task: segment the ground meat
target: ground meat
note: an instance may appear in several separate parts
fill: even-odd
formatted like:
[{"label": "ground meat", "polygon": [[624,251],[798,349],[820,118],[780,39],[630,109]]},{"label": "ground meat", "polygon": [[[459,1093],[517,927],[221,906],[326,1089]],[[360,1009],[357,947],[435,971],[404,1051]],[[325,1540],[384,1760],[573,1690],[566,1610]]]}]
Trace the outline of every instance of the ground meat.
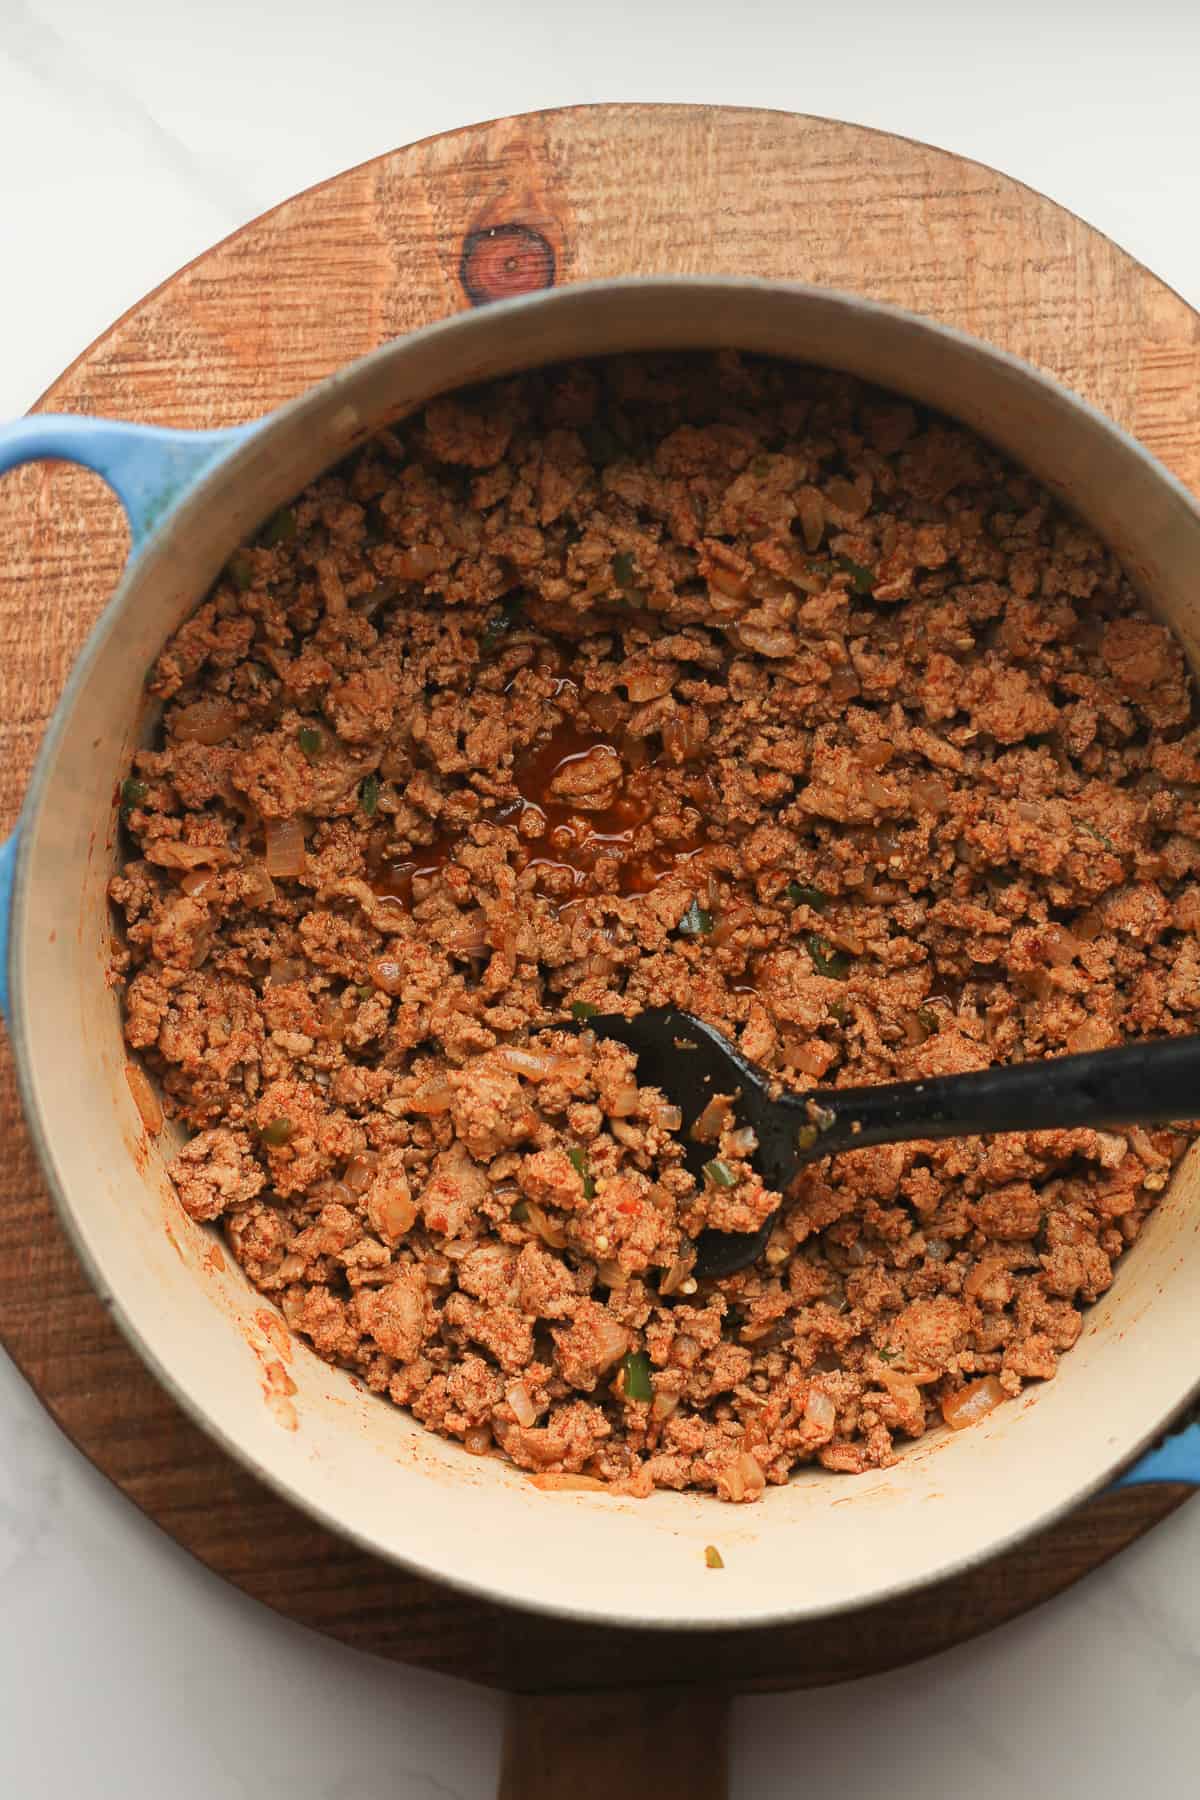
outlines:
[{"label": "ground meat", "polygon": [[216,1219],[231,1208],[242,1208],[259,1194],[266,1184],[267,1176],[251,1154],[251,1142],[247,1133],[222,1127],[202,1131],[186,1143],[172,1162],[170,1172],[182,1204],[192,1218],[201,1221]]},{"label": "ground meat", "polygon": [[[639,1496],[660,1485],[750,1502],[805,1461],[846,1473],[884,1465],[981,1377],[1007,1395],[1052,1375],[1185,1150],[1185,1131],[1055,1132],[868,1149],[808,1167],[785,1196],[765,1189],[723,1103],[708,1122],[710,1176],[693,1174],[671,1098],[642,1083],[632,1054],[586,1029],[590,1014],[672,1003],[700,1014],[791,1087],[915,1078],[1195,1029],[1200,1008],[1200,742],[1181,648],[1143,609],[1112,554],[1021,472],[961,430],[840,376],[727,355],[623,360],[542,372],[438,400],[322,477],[238,554],[151,671],[163,727],[123,784],[124,860],[111,881],[127,1039],[159,1082],[166,1112],[193,1133],[171,1168],[183,1207],[219,1228],[248,1276],[316,1350],[433,1428],[539,1476],[583,1474]],[[781,1208],[760,1264],[716,1283],[692,1275],[697,1232],[751,1227]]]}]

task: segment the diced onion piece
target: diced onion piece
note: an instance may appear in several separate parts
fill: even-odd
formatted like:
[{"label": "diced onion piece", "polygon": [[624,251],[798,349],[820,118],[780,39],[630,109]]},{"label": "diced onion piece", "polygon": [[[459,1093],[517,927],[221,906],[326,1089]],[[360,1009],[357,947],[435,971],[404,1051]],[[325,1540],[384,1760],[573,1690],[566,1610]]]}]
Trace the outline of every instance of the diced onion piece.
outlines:
[{"label": "diced onion piece", "polygon": [[1007,1394],[996,1376],[987,1376],[968,1384],[942,1401],[942,1413],[945,1421],[953,1430],[961,1430],[977,1422],[1006,1400]]},{"label": "diced onion piece", "polygon": [[237,853],[225,845],[193,844],[163,840],[150,842],[146,849],[147,860],[165,868],[190,872],[202,870],[206,877],[214,869],[237,861]]},{"label": "diced onion piece", "polygon": [[917,812],[945,813],[949,808],[949,797],[944,784],[935,778],[918,778],[912,782],[911,793]]},{"label": "diced onion piece", "polygon": [[487,919],[481,909],[467,914],[447,940],[447,947],[458,954],[472,957],[486,955],[490,948],[487,932]]},{"label": "diced onion piece", "polygon": [[180,882],[180,888],[185,895],[192,898],[203,898],[206,891],[210,889],[217,879],[217,872],[210,869],[193,869],[184,875]]},{"label": "diced onion piece", "polygon": [[353,1193],[362,1193],[370,1185],[377,1161],[376,1155],[370,1152],[357,1155],[348,1162],[343,1178]]},{"label": "diced onion piece", "polygon": [[1066,1049],[1072,1053],[1081,1053],[1106,1048],[1112,1041],[1111,1028],[1099,1019],[1088,1019],[1066,1036]]},{"label": "diced onion piece", "polygon": [[532,1427],[536,1423],[537,1411],[527,1388],[523,1382],[517,1381],[507,1390],[505,1397],[520,1425],[525,1428]]},{"label": "diced onion piece", "polygon": [[731,1499],[736,1502],[757,1498],[765,1487],[765,1475],[756,1458],[747,1452],[741,1452],[726,1473]]},{"label": "diced onion piece", "polygon": [[138,1063],[126,1062],[125,1067],[125,1077],[142,1122],[150,1136],[156,1136],[162,1130],[164,1119],[163,1109],[157,1094],[144,1069]]},{"label": "diced onion piece", "polygon": [[210,925],[199,930],[194,936],[190,960],[190,966],[194,968],[200,967],[208,955],[213,936],[213,927]]},{"label": "diced onion piece", "polygon": [[510,1070],[535,1082],[558,1076],[567,1065],[567,1059],[554,1053],[504,1044],[497,1050],[496,1055]]},{"label": "diced onion piece", "polygon": [[820,1388],[810,1387],[805,1403],[804,1416],[806,1421],[822,1431],[832,1432],[836,1423],[836,1406],[831,1397]]},{"label": "diced onion piece", "polygon": [[407,1104],[409,1110],[427,1115],[439,1115],[449,1110],[453,1099],[453,1092],[448,1082],[443,1078],[433,1078],[423,1084],[421,1088],[408,1097]]},{"label": "diced onion piece", "polygon": [[424,581],[437,569],[439,561],[439,552],[431,545],[418,544],[401,551],[395,556],[391,565],[393,574],[401,580],[414,581]]},{"label": "diced onion piece", "polygon": [[302,958],[277,957],[271,960],[269,971],[269,979],[272,984],[286,984],[302,979],[306,972],[307,964]]},{"label": "diced onion piece", "polygon": [[654,664],[623,677],[623,682],[630,701],[639,704],[658,698],[670,692],[674,677],[672,666],[663,664]]},{"label": "diced onion piece", "polygon": [[765,1253],[765,1261],[768,1267],[778,1267],[788,1261],[793,1251],[793,1241],[789,1233],[776,1227],[771,1233]]},{"label": "diced onion piece", "polygon": [[748,923],[753,922],[749,909],[735,906],[720,916],[714,926],[710,939],[712,946],[719,948],[729,942]]},{"label": "diced onion piece", "polygon": [[1077,955],[1080,947],[1079,940],[1062,926],[1057,924],[1050,924],[1045,927],[1042,933],[1042,940],[1048,962],[1054,967],[1064,967],[1069,965]]},{"label": "diced onion piece", "polygon": [[797,512],[806,549],[811,553],[817,551],[825,531],[825,508],[822,494],[812,485],[805,485],[798,490],[795,497]]},{"label": "diced onion piece", "polygon": [[738,1466],[745,1484],[746,1497],[753,1498],[762,1493],[766,1484],[765,1474],[757,1458],[748,1452],[742,1452],[738,1459]]},{"label": "diced onion piece", "polygon": [[758,1138],[752,1127],[746,1126],[732,1131],[726,1139],[727,1148],[735,1157],[744,1158],[751,1156],[758,1147]]},{"label": "diced onion piece", "polygon": [[526,1204],[525,1221],[550,1247],[560,1249],[565,1248],[568,1240],[562,1228],[552,1222],[538,1204],[529,1200]]},{"label": "diced onion piece", "polygon": [[715,564],[708,577],[710,585],[731,598],[743,598],[747,591],[747,579],[740,571],[728,568],[720,564]]},{"label": "diced onion piece", "polygon": [[[411,1230],[417,1218],[418,1208],[402,1172],[394,1171],[385,1175],[377,1185],[372,1188],[367,1204],[368,1218],[375,1229],[388,1241],[401,1239]],[[355,1191],[350,1185],[348,1168],[346,1184],[353,1204]]]},{"label": "diced onion piece", "polygon": [[915,1404],[919,1399],[919,1391],[917,1385],[909,1374],[892,1370],[885,1365],[874,1371],[873,1376],[891,1395],[907,1404]]},{"label": "diced onion piece", "polygon": [[635,1113],[638,1106],[638,1090],[635,1083],[629,1082],[614,1089],[604,1108],[610,1118],[625,1118]]},{"label": "diced onion piece", "polygon": [[306,853],[303,827],[298,818],[265,821],[265,865],[269,876],[285,878],[297,876],[304,872],[306,865]]},{"label": "diced onion piece", "polygon": [[601,732],[615,732],[623,726],[628,716],[628,708],[616,693],[597,693],[588,695],[586,702],[587,715]]},{"label": "diced onion piece", "polygon": [[[1152,1169],[1169,1169],[1171,1165],[1171,1158],[1157,1150],[1143,1127],[1137,1125],[1127,1128],[1126,1134],[1129,1144],[1146,1167]],[[1102,1152],[1101,1161],[1104,1166],[1116,1166],[1115,1163],[1110,1163]],[[1103,1140],[1113,1134],[1099,1133],[1097,1135]]]},{"label": "diced onion piece", "polygon": [[922,1366],[903,1370],[904,1378],[912,1382],[915,1386],[929,1385],[938,1381],[942,1378],[942,1371]]},{"label": "diced onion piece", "polygon": [[334,1178],[329,1178],[309,1188],[308,1193],[310,1198],[319,1201],[321,1205],[337,1204],[348,1207],[353,1204],[354,1197],[344,1181]]},{"label": "diced onion piece", "polygon": [[704,740],[698,731],[683,717],[677,715],[663,722],[661,733],[664,752],[672,762],[681,764],[691,760],[701,752]]},{"label": "diced onion piece", "polygon": [[472,1455],[486,1455],[492,1447],[492,1433],[489,1425],[471,1427],[465,1432],[463,1440],[465,1449]]},{"label": "diced onion piece", "polygon": [[674,1414],[681,1402],[681,1395],[656,1390],[651,1406],[651,1419],[661,1423]]},{"label": "diced onion piece", "polygon": [[795,654],[796,641],[792,633],[786,630],[749,625],[742,621],[736,627],[738,640],[744,648],[770,659],[785,659]]},{"label": "diced onion piece", "polygon": [[381,1208],[380,1221],[385,1233],[389,1236],[396,1238],[402,1237],[412,1228],[417,1216],[417,1207],[415,1201],[401,1193],[390,1193]]},{"label": "diced onion piece", "polygon": [[836,1057],[836,1053],[821,1039],[797,1039],[791,1032],[783,1035],[783,1046],[788,1060],[804,1073],[818,1079],[824,1074]]},{"label": "diced onion piece", "polygon": [[1074,922],[1074,934],[1079,941],[1085,943],[1092,942],[1105,931],[1105,923],[1101,914],[1094,908],[1090,908],[1076,918]]},{"label": "diced onion piece", "polygon": [[348,1016],[341,998],[326,994],[316,1005],[317,1019],[310,1017],[304,1021],[309,1034],[328,1043],[339,1043],[345,1038],[348,1022]]},{"label": "diced onion piece", "polygon": [[824,497],[827,502],[854,521],[862,519],[868,510],[870,503],[869,498],[856,486],[844,477],[834,476],[825,483]]},{"label": "diced onion piece", "polygon": [[453,1271],[450,1261],[446,1255],[439,1250],[429,1248],[420,1253],[421,1262],[428,1282],[435,1287],[448,1287],[452,1279]]},{"label": "diced onion piece", "polygon": [[692,1140],[699,1142],[714,1142],[720,1137],[732,1108],[731,1098],[726,1095],[716,1095],[708,1102],[691,1127],[689,1135]]},{"label": "diced onion piece", "polygon": [[682,1110],[678,1106],[666,1104],[662,1104],[653,1108],[651,1114],[651,1123],[658,1129],[664,1131],[677,1131],[682,1128],[683,1120]]},{"label": "diced onion piece", "polygon": [[250,905],[269,905],[274,901],[276,892],[274,883],[269,872],[263,863],[253,862],[247,864],[241,872],[241,898]]},{"label": "diced onion piece", "polygon": [[596,1325],[594,1356],[590,1358],[598,1373],[608,1369],[628,1351],[631,1340],[631,1332],[610,1316],[604,1315],[598,1318]]},{"label": "diced onion piece", "polygon": [[694,1263],[694,1253],[689,1253],[674,1260],[664,1274],[659,1284],[659,1294],[666,1297],[677,1291],[688,1276]]},{"label": "diced onion piece", "polygon": [[368,966],[367,973],[372,986],[391,996],[397,996],[402,992],[405,984],[405,975],[403,965],[396,957],[386,955],[373,959]]},{"label": "diced onion piece", "polygon": [[237,715],[235,707],[228,701],[213,697],[200,699],[175,711],[169,722],[169,735],[178,741],[215,745],[229,737],[237,727]]}]

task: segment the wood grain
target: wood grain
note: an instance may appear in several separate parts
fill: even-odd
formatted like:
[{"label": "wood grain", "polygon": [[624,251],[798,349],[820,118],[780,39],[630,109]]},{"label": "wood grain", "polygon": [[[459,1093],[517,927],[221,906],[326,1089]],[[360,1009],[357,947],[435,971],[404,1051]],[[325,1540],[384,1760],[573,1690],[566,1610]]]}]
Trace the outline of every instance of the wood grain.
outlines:
[{"label": "wood grain", "polygon": [[[529,286],[635,272],[735,272],[794,278],[857,290],[959,325],[1050,369],[1130,428],[1185,481],[1200,489],[1200,320],[1181,300],[1097,232],[1006,176],[922,145],[828,121],[764,112],[682,107],[595,107],[500,121],[406,147],[298,196],[205,254],[121,319],[51,387],[42,407],[207,427],[259,415],[381,341],[462,307]],[[128,1349],[87,1287],[52,1213],[20,1120],[6,1050],[0,1053],[0,1331],[9,1351],[66,1432],[150,1517],[215,1570],[286,1615],[363,1649],[527,1693],[703,1682],[743,1689],[833,1682],[943,1649],[1061,1590],[1181,1503],[1186,1489],[1145,1488],[1104,1497],[998,1563],[900,1604],[815,1628],[669,1639],[568,1626],[488,1607],[361,1556],[267,1493],[181,1416]],[[74,656],[119,573],[127,538],[114,501],[93,477],[46,465],[0,481],[0,822],[14,819],[36,746]],[[528,1712],[513,1727],[534,1759],[547,1714]]]},{"label": "wood grain", "polygon": [[641,1689],[594,1695],[522,1696],[509,1704],[497,1800],[607,1800],[631,1790],[663,1800],[724,1800],[727,1790],[728,1743],[726,1697],[720,1692],[693,1686],[683,1689]]}]

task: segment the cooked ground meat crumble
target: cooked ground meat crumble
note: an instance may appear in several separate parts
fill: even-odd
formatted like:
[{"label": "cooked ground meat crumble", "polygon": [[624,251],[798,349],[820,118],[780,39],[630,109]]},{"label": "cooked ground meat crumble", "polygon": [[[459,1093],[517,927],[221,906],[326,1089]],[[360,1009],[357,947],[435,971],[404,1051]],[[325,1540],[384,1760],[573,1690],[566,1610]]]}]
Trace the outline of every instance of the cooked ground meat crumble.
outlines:
[{"label": "cooked ground meat crumble", "polygon": [[964,1070],[1196,1028],[1200,1001],[1200,743],[1179,645],[1143,611],[1113,555],[1023,473],[960,428],[841,376],[725,354],[575,364],[443,399],[366,447],[269,522],[162,653],[149,681],[164,708],[159,747],[138,752],[121,797],[130,858],[113,879],[127,1038],[192,1136],[172,1165],[181,1202],[194,1219],[217,1222],[247,1275],[312,1346],[432,1427],[558,1485],[695,1488],[746,1501],[811,1459],[841,1472],[876,1468],[942,1418],[961,1426],[1056,1367],[1187,1146],[1182,1131],[1069,1131],[866,1149],[809,1167],[790,1189],[761,1266],[699,1285],[690,1272],[699,1229],[752,1229],[774,1209],[729,1109],[709,1119],[716,1179],[693,1181],[669,1097],[639,1084],[632,1054],[586,1030],[588,1015],[671,1003],[700,1014],[788,1084],[850,1084]]}]

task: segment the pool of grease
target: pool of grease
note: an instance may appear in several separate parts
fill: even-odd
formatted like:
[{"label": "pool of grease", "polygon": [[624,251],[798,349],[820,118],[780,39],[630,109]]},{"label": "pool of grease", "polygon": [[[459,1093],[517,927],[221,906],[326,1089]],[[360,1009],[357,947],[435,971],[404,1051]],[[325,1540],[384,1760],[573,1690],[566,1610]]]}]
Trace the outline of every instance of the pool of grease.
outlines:
[{"label": "pool of grease", "polygon": [[[612,737],[568,719],[516,760],[513,776],[518,795],[490,815],[487,822],[513,826],[520,840],[511,862],[517,874],[533,870],[536,890],[563,907],[597,892],[644,893],[693,857],[708,840],[702,824],[693,836],[651,841],[644,828],[660,808],[660,764],[650,760],[631,770]],[[372,885],[379,896],[411,906],[414,880],[431,875],[452,859],[466,832],[440,834],[431,844],[384,864],[373,874]],[[671,800],[668,810],[677,811],[678,801]]]}]

